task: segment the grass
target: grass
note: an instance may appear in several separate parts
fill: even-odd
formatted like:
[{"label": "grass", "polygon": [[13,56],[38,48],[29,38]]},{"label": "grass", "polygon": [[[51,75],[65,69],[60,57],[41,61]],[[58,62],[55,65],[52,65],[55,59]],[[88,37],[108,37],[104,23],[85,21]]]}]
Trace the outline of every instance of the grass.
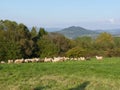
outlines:
[{"label": "grass", "polygon": [[90,60],[92,61],[72,61],[53,63],[32,63],[14,64],[0,64],[0,90],[120,90],[120,58],[104,58],[104,60],[102,61],[98,61],[95,59]]}]

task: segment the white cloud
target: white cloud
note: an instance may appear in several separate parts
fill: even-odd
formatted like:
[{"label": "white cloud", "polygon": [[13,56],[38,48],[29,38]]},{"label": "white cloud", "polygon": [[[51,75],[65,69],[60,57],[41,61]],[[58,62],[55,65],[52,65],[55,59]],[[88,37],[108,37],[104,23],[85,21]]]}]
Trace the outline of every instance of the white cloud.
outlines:
[{"label": "white cloud", "polygon": [[112,24],[115,24],[116,22],[117,21],[113,18],[108,19],[108,22]]}]

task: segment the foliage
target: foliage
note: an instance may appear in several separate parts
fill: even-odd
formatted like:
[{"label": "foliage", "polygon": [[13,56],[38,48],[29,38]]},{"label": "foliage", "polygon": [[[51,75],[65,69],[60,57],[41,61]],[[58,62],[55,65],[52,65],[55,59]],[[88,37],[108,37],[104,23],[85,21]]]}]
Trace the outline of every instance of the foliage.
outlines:
[{"label": "foliage", "polygon": [[40,28],[38,34],[38,38],[42,38],[41,37],[48,34],[45,30],[44,28]]},{"label": "foliage", "polygon": [[81,57],[86,56],[85,53],[86,55],[86,50],[80,47],[75,47],[71,49],[65,54],[69,57],[80,57],[83,56]]},{"label": "foliage", "polygon": [[[105,32],[100,34],[95,38],[90,37],[88,36],[84,36],[73,39],[69,39],[62,35],[54,32],[50,33],[45,30],[44,28],[40,28],[38,32],[37,33],[36,27],[32,27],[31,32],[27,27],[27,26],[22,23],[19,24],[14,21],[6,20],[0,20],[0,61],[7,61],[8,59],[25,58],[44,57],[64,56],[75,57],[84,56],[88,57],[87,56],[91,57],[96,55],[100,55],[109,57],[120,56],[120,37],[114,37],[110,34]],[[84,31],[86,29],[80,28]],[[72,27],[70,29],[74,28],[76,27]],[[80,29],[79,27],[76,28]]]},{"label": "foliage", "polygon": [[71,41],[62,35],[57,33],[52,33],[51,32],[50,37],[55,45],[56,45],[59,50],[58,54],[61,55],[65,54],[65,52],[69,50],[72,46]]},{"label": "foliage", "polygon": [[97,37],[95,42],[98,47],[105,50],[108,49],[110,49],[114,47],[114,41],[112,35],[105,32],[103,33],[102,33]]},{"label": "foliage", "polygon": [[37,43],[39,48],[38,55],[38,56],[43,58],[44,57],[52,57],[57,55],[59,50],[55,44],[50,38],[49,35],[45,35],[42,37],[41,38]]}]

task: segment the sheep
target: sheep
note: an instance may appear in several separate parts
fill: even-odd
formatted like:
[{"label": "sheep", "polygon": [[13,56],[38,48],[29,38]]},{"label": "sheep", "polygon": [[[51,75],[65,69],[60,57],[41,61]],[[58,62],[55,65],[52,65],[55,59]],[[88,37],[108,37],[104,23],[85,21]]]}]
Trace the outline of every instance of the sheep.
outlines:
[{"label": "sheep", "polygon": [[32,61],[30,62],[37,62],[35,58],[34,58],[30,60]]},{"label": "sheep", "polygon": [[35,62],[40,62],[40,58],[33,58],[37,61]]},{"label": "sheep", "polygon": [[85,57],[80,57],[80,60],[83,61],[85,60]]},{"label": "sheep", "polygon": [[31,60],[29,59],[25,59],[24,62],[27,63],[31,62]]},{"label": "sheep", "polygon": [[65,57],[54,57],[55,58],[51,61],[53,62],[57,62],[66,60],[65,59]]},{"label": "sheep", "polygon": [[70,58],[71,61],[75,59],[74,58]]},{"label": "sheep", "polygon": [[96,56],[97,61],[98,60],[102,60],[104,58],[101,56]]},{"label": "sheep", "polygon": [[39,62],[44,62],[44,59],[39,59]]},{"label": "sheep", "polygon": [[3,64],[5,64],[5,61],[1,61],[0,63]]},{"label": "sheep", "polygon": [[51,61],[54,59],[50,58],[45,57],[44,62],[53,62]]},{"label": "sheep", "polygon": [[64,59],[64,61],[70,60],[71,59],[67,57],[63,57]]},{"label": "sheep", "polygon": [[16,63],[24,63],[24,59],[17,59],[13,62]]},{"label": "sheep", "polygon": [[75,61],[79,60],[77,59],[79,58],[74,58]]},{"label": "sheep", "polygon": [[15,61],[11,60],[8,60],[8,64],[13,63]]}]

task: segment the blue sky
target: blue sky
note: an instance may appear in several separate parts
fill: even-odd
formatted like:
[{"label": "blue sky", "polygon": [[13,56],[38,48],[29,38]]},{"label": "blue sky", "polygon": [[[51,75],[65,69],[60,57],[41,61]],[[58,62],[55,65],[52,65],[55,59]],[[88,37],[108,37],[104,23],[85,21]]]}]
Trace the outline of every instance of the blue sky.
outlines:
[{"label": "blue sky", "polygon": [[0,15],[0,19],[4,19],[3,20],[7,19],[18,22],[19,23],[23,23],[29,27],[34,26],[40,27],[51,28],[55,27],[58,28],[62,28],[72,26],[79,26],[91,29],[105,29],[120,28],[120,0],[1,0],[0,3],[0,11],[1,11]]}]

